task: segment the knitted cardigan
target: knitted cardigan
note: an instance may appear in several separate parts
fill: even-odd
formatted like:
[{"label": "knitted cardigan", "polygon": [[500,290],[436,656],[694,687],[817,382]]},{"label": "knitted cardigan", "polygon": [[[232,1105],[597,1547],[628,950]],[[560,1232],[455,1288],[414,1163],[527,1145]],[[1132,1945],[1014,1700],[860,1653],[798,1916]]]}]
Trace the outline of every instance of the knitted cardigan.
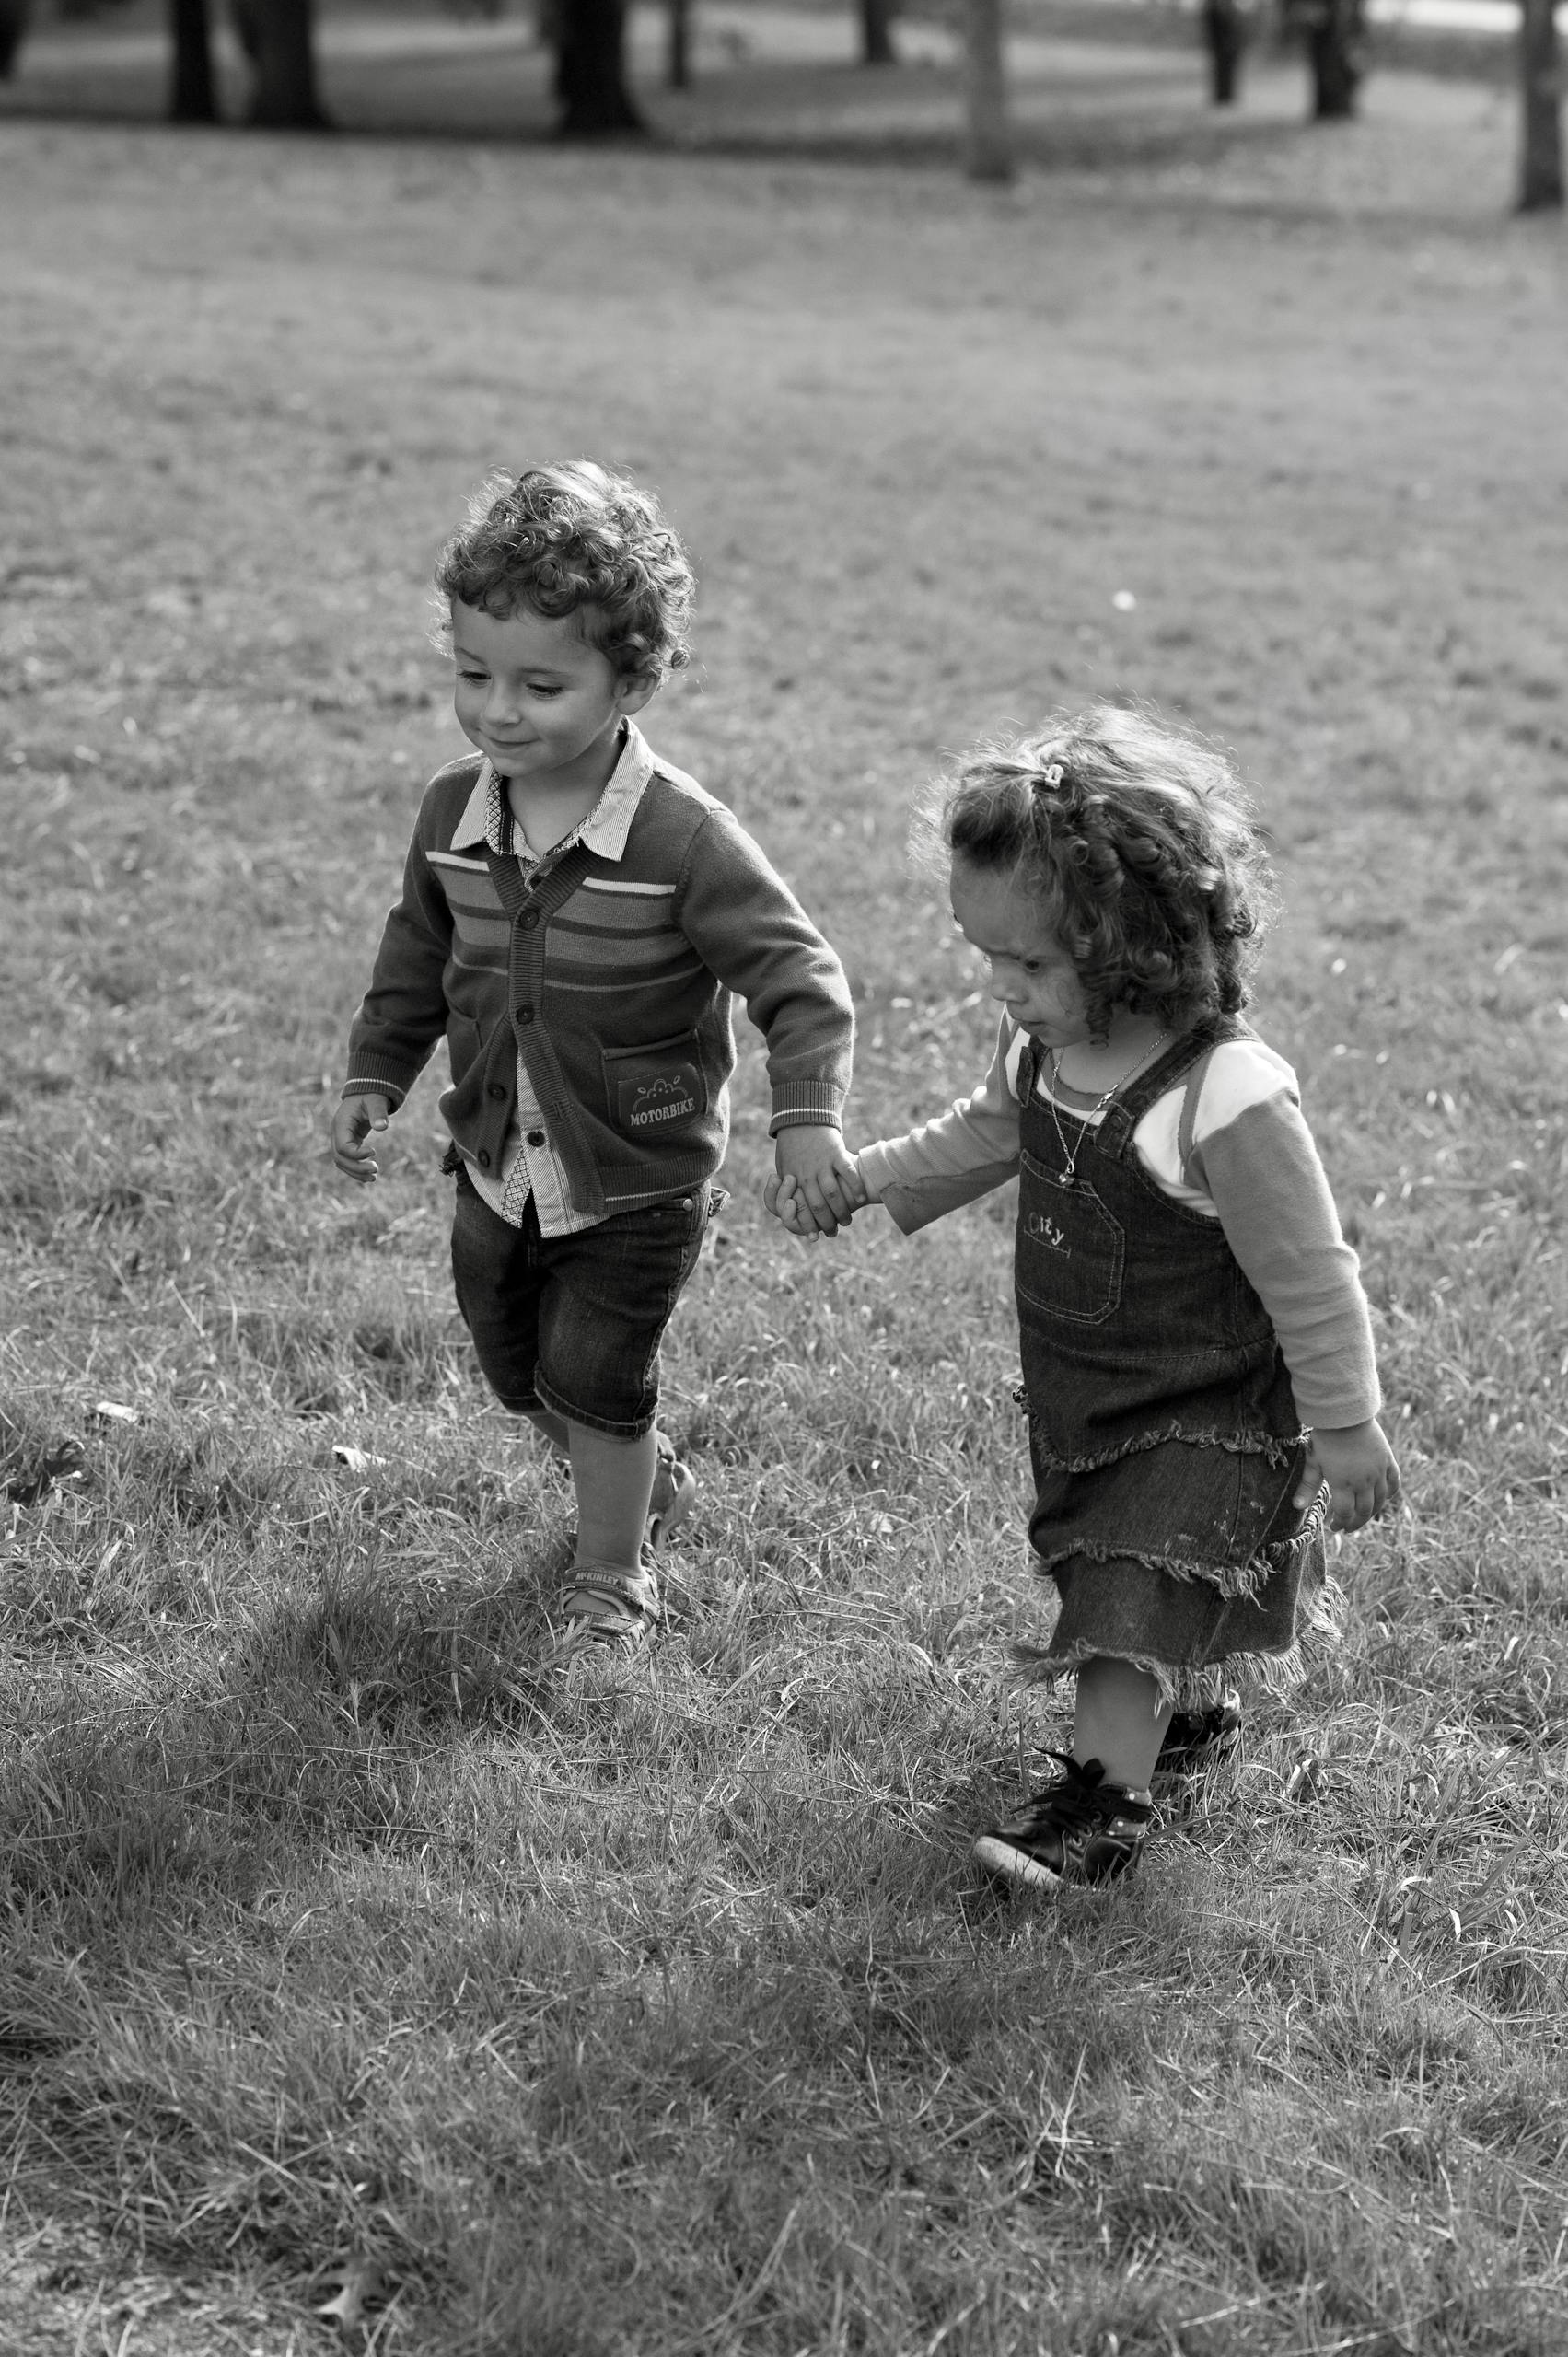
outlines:
[{"label": "knitted cardigan", "polygon": [[579,1212],[598,1215],[624,1211],[702,1182],[722,1163],[728,1132],[728,1086],[736,1060],[730,994],[738,993],[767,1043],[773,1130],[804,1122],[837,1127],[852,1069],[854,1011],[841,963],[732,812],[679,771],[656,760],[618,861],[575,844],[523,874],[514,857],[451,845],[482,765],[477,754],[447,764],[426,787],[406,862],[401,897],[389,914],[368,991],[351,1030],[346,1095],[381,1091],[398,1107],[445,1032],[452,1077],[438,1104],[458,1147],[482,1169],[498,1169],[516,1104],[519,1053]]}]

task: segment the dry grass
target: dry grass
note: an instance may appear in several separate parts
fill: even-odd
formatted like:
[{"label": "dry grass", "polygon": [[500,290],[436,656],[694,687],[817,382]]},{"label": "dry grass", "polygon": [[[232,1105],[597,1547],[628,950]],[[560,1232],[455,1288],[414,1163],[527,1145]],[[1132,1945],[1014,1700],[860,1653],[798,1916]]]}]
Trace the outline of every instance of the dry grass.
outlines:
[{"label": "dry grass", "polygon": [[[923,169],[7,127],[0,164],[30,235],[7,255],[6,844],[3,1093],[6,1743],[0,1979],[7,2067],[7,2347],[547,2354],[1552,2357],[1568,2311],[1562,2109],[1568,1624],[1563,1600],[1564,880],[1560,241],[1482,200],[1507,163],[1495,121],[1405,86],[1353,146],[1245,124],[1212,160],[1060,169],[999,202]],[[668,1412],[704,1483],[652,1666],[552,1673],[539,1641],[569,1501],[478,1388],[449,1300],[431,1088],[402,1118],[397,1167],[367,1202],[329,1177],[322,1117],[421,778],[455,743],[421,608],[432,549],[491,460],[587,447],[661,486],[700,563],[703,670],[655,714],[656,740],[736,804],[842,947],[862,1004],[860,1135],[938,1104],[975,1071],[985,1012],[902,847],[907,801],[942,749],[1063,697],[1138,693],[1223,732],[1260,784],[1287,892],[1260,1015],[1296,1066],[1367,1268],[1414,1514],[1347,1550],[1348,1643],[1115,1895],[1004,1906],[970,1880],[967,1839],[1055,1723],[1005,1680],[1006,1643],[1044,1610],[1024,1563],[1004,1203],[903,1245],[868,1219],[841,1250],[794,1255],[760,1218],[763,1098],[749,1055],[730,1163],[740,1187],[668,1352]],[[347,2284],[362,2324],[313,2315]]]}]

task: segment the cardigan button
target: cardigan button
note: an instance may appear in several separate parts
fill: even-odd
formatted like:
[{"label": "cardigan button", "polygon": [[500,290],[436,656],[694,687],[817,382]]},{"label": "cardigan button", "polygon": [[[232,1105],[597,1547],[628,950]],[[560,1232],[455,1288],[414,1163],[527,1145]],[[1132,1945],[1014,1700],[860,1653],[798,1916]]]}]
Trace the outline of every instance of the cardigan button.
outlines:
[{"label": "cardigan button", "polygon": [[529,1025],[534,1019],[534,1010],[531,1005],[524,1004],[516,1009],[516,1020],[520,1025]]},{"label": "cardigan button", "polygon": [[487,1096],[494,1100],[501,1100],[505,1098],[507,1093],[505,1088],[501,1083],[492,1083],[487,1086]]},{"label": "cardigan button", "polygon": [[530,910],[521,913],[518,920],[519,924],[523,929],[531,930],[537,928],[540,922],[539,911]]},{"label": "cardigan button", "polygon": [[489,1151],[482,1148],[478,1151],[476,1158],[480,1166],[484,1168],[488,1168],[491,1162],[491,1155]]},{"label": "cardigan button", "polygon": [[532,1148],[542,1148],[547,1143],[545,1132],[536,1129],[527,1133],[527,1143]]}]

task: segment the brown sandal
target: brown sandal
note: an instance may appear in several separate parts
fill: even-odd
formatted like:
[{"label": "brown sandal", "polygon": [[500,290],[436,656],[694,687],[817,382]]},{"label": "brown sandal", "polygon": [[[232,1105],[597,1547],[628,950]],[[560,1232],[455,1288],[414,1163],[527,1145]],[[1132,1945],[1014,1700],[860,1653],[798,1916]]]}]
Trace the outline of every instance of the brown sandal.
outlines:
[{"label": "brown sandal", "polygon": [[659,1613],[657,1581],[645,1546],[645,1569],[639,1573],[622,1573],[610,1567],[589,1564],[572,1567],[565,1577],[562,1600],[564,1626],[555,1651],[571,1655],[590,1646],[601,1646],[629,1654],[637,1653],[648,1641]]}]

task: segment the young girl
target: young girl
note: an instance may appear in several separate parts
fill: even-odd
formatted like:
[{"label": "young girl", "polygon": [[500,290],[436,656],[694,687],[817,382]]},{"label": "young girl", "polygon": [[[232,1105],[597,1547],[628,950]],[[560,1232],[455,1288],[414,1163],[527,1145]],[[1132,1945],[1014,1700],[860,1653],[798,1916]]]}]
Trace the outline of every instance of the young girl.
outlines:
[{"label": "young girl", "polygon": [[[940,814],[956,923],[986,960],[1002,1018],[992,1068],[977,1092],[937,1120],[857,1155],[859,1189],[907,1233],[1016,1175],[1020,1180],[1015,1275],[1036,1497],[1028,1538],[1062,1608],[1039,1674],[1077,1677],[1073,1742],[1046,1787],[974,1845],[981,1866],[1016,1885],[1102,1880],[1132,1866],[1156,1818],[1150,1780],[1229,1747],[1241,1715],[1223,1679],[1246,1674],[1278,1689],[1300,1678],[1303,1631],[1324,1620],[1325,1522],[1353,1530],[1398,1499],[1399,1471],[1376,1418],[1379,1398],[1366,1306],[1288,1065],[1241,1020],[1249,961],[1267,906],[1267,870],[1238,780],[1217,752],[1135,714],[1102,707],[1028,740],[982,749],[959,766]],[[788,1179],[772,1188],[778,1214],[799,1235],[821,1228]]]}]

